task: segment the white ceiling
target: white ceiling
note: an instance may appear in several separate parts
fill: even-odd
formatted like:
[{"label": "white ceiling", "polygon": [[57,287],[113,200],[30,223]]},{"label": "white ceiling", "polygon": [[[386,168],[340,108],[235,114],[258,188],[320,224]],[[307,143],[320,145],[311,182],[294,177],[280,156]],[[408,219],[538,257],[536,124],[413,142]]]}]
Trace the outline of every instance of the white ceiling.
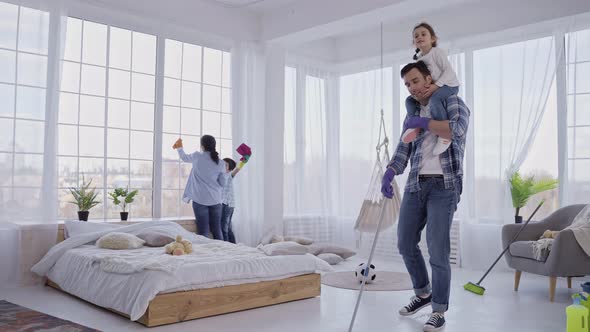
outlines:
[{"label": "white ceiling", "polygon": [[297,0],[209,0],[219,5],[230,8],[234,8],[245,9],[253,11],[258,13],[263,14],[269,11],[274,10],[281,7],[286,6],[296,1]]}]

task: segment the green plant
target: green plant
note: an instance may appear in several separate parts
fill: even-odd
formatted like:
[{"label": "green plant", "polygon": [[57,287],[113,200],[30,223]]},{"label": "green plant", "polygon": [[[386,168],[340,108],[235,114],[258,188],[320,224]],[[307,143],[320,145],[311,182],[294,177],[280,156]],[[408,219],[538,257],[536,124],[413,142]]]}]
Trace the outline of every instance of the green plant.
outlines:
[{"label": "green plant", "polygon": [[550,178],[546,178],[535,180],[534,176],[522,177],[517,170],[517,172],[513,173],[510,179],[511,191],[513,206],[516,209],[515,216],[518,216],[521,208],[525,206],[531,196],[544,191],[553,189],[557,187],[558,180]]},{"label": "green plant", "polygon": [[133,202],[134,198],[137,194],[138,190],[129,191],[128,189],[118,188],[116,188],[114,192],[109,192],[109,197],[113,202],[116,206],[122,204],[122,208],[123,212],[126,212],[127,205]]},{"label": "green plant", "polygon": [[95,192],[95,188],[89,189],[92,182],[92,178],[87,184],[83,177],[83,182],[81,188],[75,188],[71,187],[67,188],[74,198],[74,201],[70,201],[69,203],[77,205],[79,211],[87,211],[101,203],[97,199],[98,193]]}]

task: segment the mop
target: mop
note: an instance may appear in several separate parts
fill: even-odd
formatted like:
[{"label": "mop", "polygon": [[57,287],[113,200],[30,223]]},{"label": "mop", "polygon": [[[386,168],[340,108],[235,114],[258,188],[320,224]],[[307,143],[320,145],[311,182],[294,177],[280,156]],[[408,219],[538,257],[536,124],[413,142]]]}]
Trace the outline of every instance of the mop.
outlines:
[{"label": "mop", "polygon": [[476,283],[469,282],[464,285],[464,289],[470,292],[474,293],[478,295],[484,295],[485,289],[484,287],[480,285],[481,283],[489,273],[492,269],[508,250],[511,244],[516,241],[516,240],[520,234],[528,224],[532,218],[543,204],[544,204],[545,200],[542,200],[537,207],[532,213],[526,222],[522,226],[505,248],[493,263],[488,269],[480,280]]}]

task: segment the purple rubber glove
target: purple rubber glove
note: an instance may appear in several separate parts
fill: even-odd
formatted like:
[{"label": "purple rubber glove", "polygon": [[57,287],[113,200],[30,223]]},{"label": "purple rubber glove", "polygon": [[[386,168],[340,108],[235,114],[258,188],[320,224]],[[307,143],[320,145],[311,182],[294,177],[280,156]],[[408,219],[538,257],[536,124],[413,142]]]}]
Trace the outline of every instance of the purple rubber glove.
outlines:
[{"label": "purple rubber glove", "polygon": [[394,178],[395,175],[394,170],[388,167],[385,172],[382,179],[382,184],[381,191],[384,196],[389,199],[393,198],[393,188],[391,184]]},{"label": "purple rubber glove", "polygon": [[430,118],[415,116],[414,117],[410,117],[405,124],[405,129],[418,128],[425,129],[423,130],[428,130],[428,126],[431,119]]}]

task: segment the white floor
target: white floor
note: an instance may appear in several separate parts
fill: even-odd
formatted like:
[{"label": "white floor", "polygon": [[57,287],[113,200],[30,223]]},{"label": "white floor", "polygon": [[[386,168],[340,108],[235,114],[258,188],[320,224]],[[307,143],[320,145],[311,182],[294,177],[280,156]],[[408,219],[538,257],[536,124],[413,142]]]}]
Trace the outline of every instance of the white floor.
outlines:
[{"label": "white floor", "polygon": [[[358,293],[354,291],[322,286],[321,297],[165,326],[147,329],[141,325],[47,287],[39,287],[0,290],[0,298],[39,311],[107,332],[116,331],[196,331],[235,332],[254,331],[258,332],[275,331],[285,332],[304,331],[338,332],[347,331]],[[567,290],[566,279],[559,279],[555,302],[548,301],[548,278],[523,273],[519,292],[513,292],[513,274],[508,272],[492,272],[484,282],[487,291],[483,297],[464,291],[462,285],[469,281],[477,282],[483,272],[455,268],[453,274],[450,310],[446,313],[447,325],[445,331],[493,332],[500,331],[564,331],[566,327],[565,308],[571,303],[570,297],[578,288],[583,279],[573,279],[573,289]],[[397,309],[408,303],[413,291],[397,292],[364,292],[354,331],[394,331],[398,332],[421,331],[429,312],[428,308],[419,313],[416,317],[406,318],[397,315]],[[376,261],[377,269],[406,272],[403,265],[399,263]],[[352,270],[360,260],[354,259],[339,265],[337,270]]]}]

